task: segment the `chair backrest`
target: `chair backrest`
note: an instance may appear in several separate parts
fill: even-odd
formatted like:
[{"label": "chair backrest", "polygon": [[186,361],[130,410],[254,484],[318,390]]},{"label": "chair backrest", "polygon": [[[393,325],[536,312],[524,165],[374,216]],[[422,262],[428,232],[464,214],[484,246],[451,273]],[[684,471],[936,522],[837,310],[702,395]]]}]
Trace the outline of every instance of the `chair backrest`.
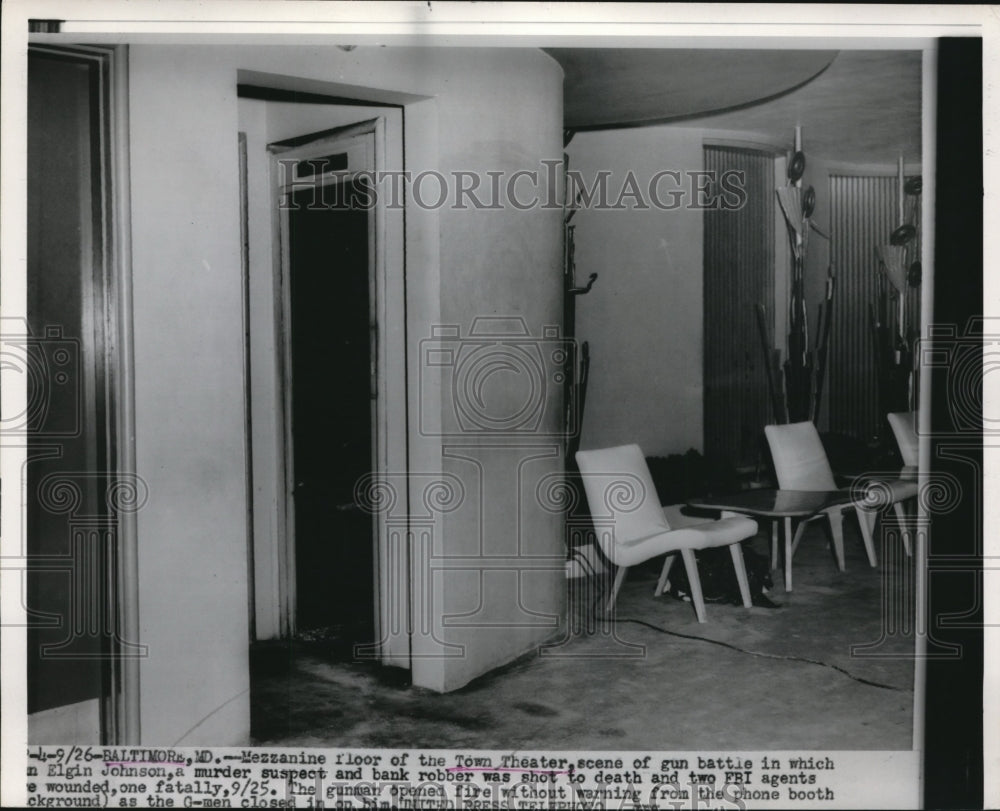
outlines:
[{"label": "chair backrest", "polygon": [[770,449],[780,489],[810,491],[835,490],[836,484],[823,445],[817,430],[811,421],[780,425],[769,425],[765,427],[765,433]]},{"label": "chair backrest", "polygon": [[644,455],[638,445],[633,444],[602,449],[576,452],[575,457],[580,470],[591,514],[599,537],[603,536],[601,525],[613,525],[615,542],[619,543],[650,536],[670,529],[661,507]]},{"label": "chair backrest", "polygon": [[918,440],[916,430],[917,414],[914,410],[910,412],[897,412],[888,414],[888,420],[896,439],[904,465],[911,466],[917,466],[919,462],[918,455]]}]

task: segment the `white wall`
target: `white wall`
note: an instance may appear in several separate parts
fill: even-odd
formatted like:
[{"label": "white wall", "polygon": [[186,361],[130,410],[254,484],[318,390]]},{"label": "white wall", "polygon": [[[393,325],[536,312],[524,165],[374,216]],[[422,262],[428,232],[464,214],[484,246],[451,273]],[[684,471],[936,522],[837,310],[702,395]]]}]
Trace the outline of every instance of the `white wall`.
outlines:
[{"label": "white wall", "polygon": [[[600,275],[590,294],[577,297],[577,339],[589,342],[592,360],[581,442],[583,449],[637,442],[648,456],[684,452],[690,448],[703,449],[702,295],[703,291],[702,212],[681,207],[676,210],[581,210],[574,216],[577,283],[583,283],[593,271]],[[578,133],[567,147],[571,169],[579,171],[589,186],[599,170],[609,170],[612,203],[631,169],[643,189],[659,170],[693,171],[703,169],[703,131],[669,126]],[[660,184],[660,198],[667,201],[676,184],[669,177]]]},{"label": "white wall", "polygon": [[[575,214],[577,283],[583,283],[593,271],[600,275],[591,293],[577,298],[577,338],[590,343],[592,361],[581,443],[584,449],[637,441],[649,456],[703,449],[703,236],[701,211],[681,209],[675,211],[639,210],[600,211],[584,209]],[[782,145],[759,133],[703,128],[688,123],[685,127],[669,125],[577,134],[567,148],[571,168],[580,172],[589,187],[599,170],[610,170],[609,190],[613,202],[629,169],[644,189],[649,178],[660,170],[700,170],[703,166],[703,144],[708,141],[779,151]],[[816,190],[815,224],[826,234],[830,234],[830,171],[873,171],[879,167],[850,165],[809,157],[802,185]],[[786,226],[776,206],[776,279],[774,325],[777,346],[785,351],[789,268],[786,264]],[[829,241],[812,233],[805,271],[810,323],[815,324],[818,303],[822,300],[830,257]],[[777,157],[778,184],[785,183],[785,161]],[[819,427],[825,429],[829,410],[824,402]],[[664,181],[663,196],[674,184]],[[919,167],[909,166],[907,172],[918,173]],[[895,167],[880,167],[889,175]]]},{"label": "white wall", "polygon": [[142,744],[236,744],[249,734],[246,523],[238,195],[235,76],[224,61],[207,51],[188,59],[170,48],[136,47],[130,51],[130,121],[137,472],[148,485],[149,501],[137,518],[141,641],[150,651],[140,668],[141,740]]},{"label": "white wall", "polygon": [[[236,135],[240,124],[236,89],[238,69],[327,83],[344,91],[413,101],[406,123],[408,169],[528,170],[561,154],[561,70],[548,56],[533,50],[313,48],[134,45],[130,52],[130,82],[138,472],[149,484],[149,503],[139,516],[141,639],[151,650],[141,669],[142,743],[228,744],[244,741],[248,733],[247,588],[240,263]],[[559,211],[409,211],[406,236],[410,380],[419,376],[417,341],[439,317],[466,330],[476,315],[521,315],[534,335],[561,320]],[[512,573],[486,573],[484,592],[467,572],[438,571],[432,620],[438,638],[466,646],[462,657],[414,660],[413,682],[435,689],[451,689],[522,653],[555,631],[551,623],[512,627],[507,620],[524,616],[524,608],[557,618],[565,612],[561,564],[523,578],[520,596],[511,590]],[[525,505],[537,477],[562,468],[557,456],[525,465],[474,440],[486,479],[505,482],[438,524],[437,550],[443,558],[474,548],[512,550],[557,561],[563,556],[560,517]],[[440,439],[416,436],[411,441],[410,464],[431,474],[446,468]],[[473,628],[443,628],[441,612],[460,612],[485,605]],[[470,498],[479,498],[479,478],[449,462],[466,481]],[[559,400],[555,386],[545,392],[546,400]]]}]

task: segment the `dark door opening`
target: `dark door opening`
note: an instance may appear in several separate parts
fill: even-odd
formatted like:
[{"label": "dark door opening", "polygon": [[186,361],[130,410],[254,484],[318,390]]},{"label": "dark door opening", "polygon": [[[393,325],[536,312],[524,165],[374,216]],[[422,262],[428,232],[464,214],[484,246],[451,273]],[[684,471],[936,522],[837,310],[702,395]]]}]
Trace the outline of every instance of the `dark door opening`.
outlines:
[{"label": "dark door opening", "polygon": [[298,189],[284,199],[291,202],[287,223],[291,369],[291,427],[296,575],[296,628],[300,637],[324,640],[334,651],[351,659],[355,645],[374,643],[374,518],[355,505],[355,485],[373,470],[373,402],[375,397],[371,316],[371,213],[357,204],[366,190],[350,179]]}]

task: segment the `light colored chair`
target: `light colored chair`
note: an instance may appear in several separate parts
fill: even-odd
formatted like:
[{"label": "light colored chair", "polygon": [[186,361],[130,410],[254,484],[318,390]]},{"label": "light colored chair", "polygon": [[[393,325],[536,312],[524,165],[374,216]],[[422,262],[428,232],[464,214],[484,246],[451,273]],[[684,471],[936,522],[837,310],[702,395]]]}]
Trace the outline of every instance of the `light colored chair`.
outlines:
[{"label": "light colored chair", "polygon": [[[838,489],[821,440],[815,425],[809,421],[780,425],[767,425],[765,431],[776,473],[779,488],[785,490],[812,491],[834,491]],[[874,567],[877,563],[872,537],[875,515],[858,504],[851,502],[830,507],[818,514],[815,518],[825,518],[829,526],[838,567],[841,571],[845,570],[843,538],[843,512],[856,509],[869,564]],[[796,533],[797,538],[792,547],[793,553],[804,526],[804,521]]]},{"label": "light colored chair", "polygon": [[724,513],[721,520],[694,518],[682,515],[679,505],[661,507],[645,458],[639,446],[633,444],[603,449],[577,452],[575,457],[579,467],[598,540],[605,555],[618,569],[605,610],[611,612],[628,568],[660,555],[667,554],[654,594],[658,596],[664,592],[671,567],[678,551],[683,559],[698,622],[705,622],[705,608],[694,550],[724,546],[729,546],[744,607],[752,605],[740,542],[757,534],[757,522],[746,517]]},{"label": "light colored chair", "polygon": [[919,462],[918,457],[918,441],[916,429],[917,419],[917,412],[897,412],[888,414],[888,421],[893,431],[904,466],[916,468]]}]

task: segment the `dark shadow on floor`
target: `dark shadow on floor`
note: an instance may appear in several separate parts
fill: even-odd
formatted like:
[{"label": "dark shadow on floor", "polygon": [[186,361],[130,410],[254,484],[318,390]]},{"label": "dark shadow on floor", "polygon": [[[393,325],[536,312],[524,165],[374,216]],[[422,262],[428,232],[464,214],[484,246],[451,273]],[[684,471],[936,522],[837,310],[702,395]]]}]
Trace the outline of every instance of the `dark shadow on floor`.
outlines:
[{"label": "dark shadow on floor", "polygon": [[[773,609],[709,603],[707,624],[698,624],[689,603],[653,595],[660,560],[631,571],[619,597],[616,623],[596,623],[592,633],[572,637],[540,654],[536,651],[454,693],[442,695],[408,686],[408,672],[367,663],[345,662],[318,643],[257,645],[252,658],[252,731],[258,745],[395,748],[542,749],[758,750],[781,749],[910,749],[913,696],[913,561],[903,557],[897,536],[880,549],[880,567],[870,569],[853,521],[845,521],[847,572],[837,571],[821,526],[810,526],[795,557],[793,593],[785,594],[777,571],[771,597],[782,607]],[[752,543],[759,552],[767,552],[767,539],[762,532]]]}]

